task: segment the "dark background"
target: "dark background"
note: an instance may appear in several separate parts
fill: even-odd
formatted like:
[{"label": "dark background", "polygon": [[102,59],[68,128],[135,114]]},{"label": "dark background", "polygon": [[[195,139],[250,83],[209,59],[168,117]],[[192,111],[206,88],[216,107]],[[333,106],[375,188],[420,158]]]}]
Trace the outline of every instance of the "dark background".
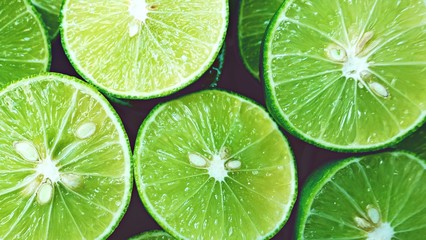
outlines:
[{"label": "dark background", "polygon": [[[237,1],[230,0],[230,16],[229,27],[226,42],[226,50],[224,67],[217,88],[226,89],[248,97],[265,106],[263,87],[261,83],[253,77],[250,74],[245,68],[240,57],[238,47],[238,35],[237,30],[238,10]],[[111,103],[119,114],[123,122],[129,137],[132,148],[133,149],[138,129],[150,110],[159,103],[193,92],[203,89],[208,88],[212,80],[211,76],[205,76],[198,81],[180,92],[164,98],[140,101],[130,101],[131,107],[111,101]],[[283,132],[288,139],[296,160],[299,180],[299,192],[303,188],[303,184],[308,176],[315,170],[327,163],[333,161],[355,155],[357,154],[338,153],[325,150],[306,143],[292,136],[282,129]],[[128,210],[119,225],[109,239],[126,239],[132,236],[148,230],[161,229],[160,227],[147,212],[144,208],[137,192],[136,186],[134,186],[131,201]],[[75,71],[65,55],[61,45],[59,36],[52,44],[52,60],[51,71],[63,73],[81,78]],[[296,212],[298,203],[297,201],[290,218],[284,227],[273,239],[294,239],[294,233]]]}]

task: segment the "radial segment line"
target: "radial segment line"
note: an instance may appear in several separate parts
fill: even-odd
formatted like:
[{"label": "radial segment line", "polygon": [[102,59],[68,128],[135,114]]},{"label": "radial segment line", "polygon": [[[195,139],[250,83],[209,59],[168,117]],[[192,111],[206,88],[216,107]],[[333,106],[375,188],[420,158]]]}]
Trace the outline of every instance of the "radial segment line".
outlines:
[{"label": "radial segment line", "polygon": [[184,180],[193,178],[205,175],[209,175],[208,174],[207,172],[204,173],[196,174],[182,177],[178,178],[169,179],[169,178],[165,180],[152,182],[150,183],[144,183],[143,185],[144,187],[148,187],[161,184],[165,184],[181,180]]},{"label": "radial segment line", "polygon": [[21,183],[10,188],[2,189],[0,191],[0,196],[10,193],[19,189],[29,184],[34,181],[37,177],[37,176],[35,173],[32,178],[31,177],[28,181],[24,182],[21,182]]},{"label": "radial segment line", "polygon": [[328,220],[334,222],[338,224],[342,224],[350,228],[356,230],[360,230],[357,227],[351,224],[347,223],[341,219],[337,219],[336,217],[329,215],[323,212],[314,212],[310,211],[309,214],[310,215],[314,215]]},{"label": "radial segment line", "polygon": [[313,74],[300,77],[296,78],[288,79],[290,80],[277,82],[273,85],[276,87],[287,83],[294,82],[302,80],[308,79],[325,75],[329,73],[332,73],[341,71],[341,69],[337,69],[333,70],[329,70]]},{"label": "radial segment line", "polygon": [[408,32],[417,28],[422,27],[426,25],[425,23],[424,23],[408,28],[405,29],[400,32],[392,37],[387,38],[387,40],[373,48],[365,58],[367,59],[369,58],[379,50],[387,44],[401,36]]},{"label": "radial segment line", "polygon": [[394,227],[395,229],[404,223],[409,219],[425,210],[426,209],[426,205],[424,205],[416,211],[406,217],[400,221],[398,222],[400,223],[394,224]]},{"label": "radial segment line", "polygon": [[18,19],[28,13],[24,11],[24,12],[21,13],[17,15],[12,19],[1,27],[0,28],[0,33],[3,30]]},{"label": "radial segment line", "polygon": [[274,130],[276,129],[272,128],[268,133],[261,137],[256,140],[257,141],[252,142],[235,153],[231,155],[231,156],[224,160],[226,161],[233,158],[239,154],[243,152],[249,148],[253,146],[267,138],[270,135],[275,132]]},{"label": "radial segment line", "polygon": [[343,10],[340,3],[340,0],[336,0],[339,15],[342,26],[346,41],[347,45],[345,46],[348,47],[351,45],[350,42],[349,35],[347,29],[345,20],[343,14]]},{"label": "radial segment line", "polygon": [[253,193],[255,193],[255,194],[260,196],[265,199],[265,200],[270,201],[278,205],[284,205],[283,203],[279,202],[278,202],[274,200],[269,197],[265,196],[262,194],[250,188],[238,181],[232,177],[230,176],[228,176],[229,179],[241,186]]},{"label": "radial segment line", "polygon": [[336,44],[342,46],[346,46],[343,44],[339,41],[330,36],[324,32],[307,24],[302,23],[299,21],[291,18],[285,17],[284,20],[295,24],[312,30],[325,37],[330,40]]},{"label": "radial segment line", "polygon": [[231,124],[224,140],[219,149],[219,152],[224,147],[235,126],[238,118],[241,114],[242,102],[239,102],[238,110],[236,112],[238,116],[234,116],[232,124]]},{"label": "radial segment line", "polygon": [[248,214],[248,213],[236,195],[230,186],[224,181],[223,183],[225,184],[231,193],[238,204],[242,210],[243,214],[244,212],[246,216],[250,222],[253,228],[259,236],[261,235],[256,225]]},{"label": "radial segment line", "polygon": [[49,210],[47,218],[46,231],[45,229],[46,233],[45,239],[47,239],[45,240],[49,239],[49,231],[51,224],[51,218],[53,206],[53,202],[54,202],[55,195],[53,193],[52,198],[50,202]]},{"label": "radial segment line", "polygon": [[22,211],[16,219],[16,220],[11,227],[10,226],[8,232],[4,235],[2,239],[7,239],[8,235],[14,230],[16,226],[21,220],[30,207],[30,206],[33,202],[36,196],[35,192],[29,199],[26,203],[23,210]]},{"label": "radial segment line", "polygon": [[340,185],[333,181],[330,181],[345,197],[352,205],[358,213],[359,214],[366,219],[368,219],[364,212],[360,207],[354,200],[350,194],[343,188]]},{"label": "radial segment line", "polygon": [[289,117],[293,115],[298,111],[304,107],[319,96],[320,95],[327,90],[333,85],[340,79],[341,79],[341,76],[338,76],[337,78],[331,81],[330,82],[329,84],[324,87],[319,91],[313,94],[311,94],[306,98],[308,98],[304,103],[299,105],[296,109],[292,110],[288,115],[287,113],[287,117]]},{"label": "radial segment line", "polygon": [[[356,46],[358,46],[359,42],[362,38],[364,35],[368,25],[370,23],[371,19],[372,16],[374,12],[378,2],[378,0],[375,0],[371,9],[368,16],[366,21],[362,29],[361,34],[359,34],[359,35],[356,42]],[[338,1],[340,0],[336,0]]]},{"label": "radial segment line", "polygon": [[426,62],[422,61],[414,61],[412,62],[386,62],[374,63],[370,63],[371,66],[411,66],[426,65]]},{"label": "radial segment line", "polygon": [[374,190],[368,177],[367,178],[367,174],[363,166],[358,162],[356,162],[356,164],[358,167],[363,177],[369,188],[370,190],[371,188],[371,192],[373,196],[375,202],[375,206],[378,206],[378,201],[376,197],[376,193],[375,195]]},{"label": "radial segment line", "polygon": [[[272,54],[272,56],[274,59],[282,57],[296,57],[309,58],[318,60],[331,63],[338,65],[343,65],[343,63],[338,62],[334,61],[318,56],[308,54],[298,53],[285,53],[283,54]],[[340,68],[339,70],[341,71]]]},{"label": "radial segment line", "polygon": [[[215,188],[217,181],[214,181],[211,192],[210,193],[208,199],[208,201],[206,205],[206,209],[203,215],[202,219],[202,223],[204,223],[206,219],[207,211],[208,211],[211,200],[212,197],[215,190]],[[197,236],[198,236],[202,237],[201,232],[202,234],[203,229],[201,226],[197,234]]]},{"label": "radial segment line", "polygon": [[422,225],[420,225],[413,228],[403,230],[397,231],[394,232],[396,233],[404,233],[408,232],[415,231],[426,228],[426,224]]},{"label": "radial segment line", "polygon": [[56,187],[56,189],[59,194],[61,198],[63,203],[64,203],[64,206],[72,220],[72,221],[76,227],[79,233],[83,240],[84,239],[85,239],[83,234],[82,233],[80,228],[75,219],[73,215],[69,209],[64,197],[63,196],[61,191],[59,187]]}]

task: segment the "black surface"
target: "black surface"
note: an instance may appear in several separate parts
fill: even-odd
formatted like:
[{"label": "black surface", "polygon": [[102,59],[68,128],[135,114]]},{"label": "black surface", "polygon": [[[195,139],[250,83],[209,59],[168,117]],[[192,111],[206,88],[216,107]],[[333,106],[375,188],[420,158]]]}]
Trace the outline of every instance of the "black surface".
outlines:
[{"label": "black surface", "polygon": [[[221,79],[218,84],[218,88],[226,89],[241,94],[254,100],[263,105],[265,104],[263,91],[263,87],[257,80],[253,78],[245,68],[239,55],[237,33],[237,12],[235,6],[231,6],[231,14],[228,33],[226,43],[227,48],[224,67]],[[331,152],[308,144],[294,137],[282,130],[288,139],[297,162],[299,182],[299,192],[308,176],[316,169],[331,161],[355,155],[353,154]],[[125,106],[112,102],[112,104],[121,117],[129,137],[132,148],[133,149],[137,132],[142,122],[152,108],[159,103],[175,98],[179,96],[208,87],[208,80],[202,79],[187,88],[171,96],[159,99],[140,101],[131,101],[132,107]],[[136,186],[134,186],[130,205],[123,219],[115,231],[108,239],[126,239],[132,236],[148,230],[160,229],[159,225],[154,221],[144,208],[138,195]],[[69,62],[63,51],[59,38],[52,43],[52,49],[53,55],[51,69],[52,72],[58,72],[82,78],[75,71]],[[297,201],[295,207],[289,220],[284,227],[273,239],[294,239],[293,234],[297,205]]]}]

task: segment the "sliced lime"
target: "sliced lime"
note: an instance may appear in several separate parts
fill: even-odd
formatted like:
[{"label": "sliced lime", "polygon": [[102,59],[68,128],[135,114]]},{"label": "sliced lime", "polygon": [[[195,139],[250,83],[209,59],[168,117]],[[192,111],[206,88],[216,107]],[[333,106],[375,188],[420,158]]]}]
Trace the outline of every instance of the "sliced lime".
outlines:
[{"label": "sliced lime", "polygon": [[312,176],[304,188],[301,195],[297,223],[297,239],[352,239],[385,240],[397,239],[404,240],[421,240],[426,236],[426,209],[424,202],[426,195],[426,162],[406,153],[397,152],[393,153],[385,153],[358,158],[353,158],[342,161],[323,169]]},{"label": "sliced lime", "polygon": [[0,142],[1,146],[0,161],[0,239],[95,239],[107,237],[115,228],[122,217],[129,203],[132,188],[131,159],[129,143],[120,119],[104,97],[90,86],[73,78],[57,74],[48,74],[38,76],[12,84],[0,92]]},{"label": "sliced lime", "polygon": [[359,0],[346,1],[332,0],[325,4],[321,1],[288,0],[281,8],[272,21],[265,40],[263,68],[268,106],[273,114],[286,129],[308,141],[323,147],[343,151],[356,151],[378,149],[398,142],[424,120],[426,113],[426,82],[423,78],[426,74],[426,5],[424,1],[417,0],[395,1]]},{"label": "sliced lime", "polygon": [[283,1],[284,0],[271,0],[267,1],[253,0],[242,0],[240,4],[240,9],[238,27],[238,34],[240,54],[241,54],[244,64],[249,71],[255,78],[259,79],[259,67],[261,47],[264,35],[268,25],[275,12],[278,10]]},{"label": "sliced lime", "polygon": [[228,19],[228,6],[226,0],[167,1],[143,0],[122,0],[105,2],[101,1],[66,0],[63,7],[62,38],[64,47],[70,60],[78,72],[87,80],[91,82],[104,91],[120,98],[141,99],[164,96],[180,90],[196,80],[209,68],[218,54],[224,40]]},{"label": "sliced lime", "polygon": [[47,34],[40,19],[33,9],[32,5],[25,0],[14,0],[12,1],[0,1],[0,35],[2,36],[0,39],[0,89],[12,81],[18,80],[24,77],[49,70],[50,60],[50,45]]},{"label": "sliced lime", "polygon": [[419,129],[411,135],[405,139],[399,144],[396,147],[400,149],[404,149],[412,152],[416,154],[421,158],[426,160],[426,124]]},{"label": "sliced lime", "polygon": [[59,31],[59,18],[61,7],[63,1],[61,0],[31,0],[31,2],[36,8],[39,13],[40,13],[43,20],[46,25],[50,38],[50,39],[54,39],[57,35]]},{"label": "sliced lime", "polygon": [[271,237],[281,228],[288,218],[296,196],[296,171],[291,151],[286,140],[266,111],[251,101],[233,94],[215,90],[208,90],[165,103],[153,110],[144,122],[139,132],[134,154],[136,183],[143,203],[156,221],[173,236],[180,239],[256,239]]},{"label": "sliced lime", "polygon": [[176,239],[174,238],[166,232],[158,230],[154,230],[152,231],[145,232],[141,234],[140,234],[129,239],[130,240],[172,240]]}]

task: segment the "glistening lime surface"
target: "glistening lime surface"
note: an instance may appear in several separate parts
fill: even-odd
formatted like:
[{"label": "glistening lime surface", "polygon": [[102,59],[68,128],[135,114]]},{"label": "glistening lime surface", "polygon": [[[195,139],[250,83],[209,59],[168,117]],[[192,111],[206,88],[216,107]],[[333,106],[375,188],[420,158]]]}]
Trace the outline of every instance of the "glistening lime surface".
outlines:
[{"label": "glistening lime surface", "polygon": [[281,8],[268,29],[265,42],[263,67],[268,107],[281,124],[288,130],[311,143],[328,148],[343,151],[356,151],[378,149],[395,143],[424,121],[426,113],[426,82],[424,78],[426,74],[426,5],[424,0],[389,1],[379,0],[332,0],[325,4],[321,1],[288,0]]},{"label": "glistening lime surface", "polygon": [[426,124],[423,125],[423,126],[411,135],[405,139],[399,144],[396,146],[397,148],[407,150],[412,152],[416,154],[421,158],[426,160]]},{"label": "glistening lime surface", "polygon": [[40,13],[43,20],[46,25],[50,38],[50,39],[54,39],[57,35],[59,31],[59,18],[61,7],[63,1],[61,0],[31,0],[31,2],[36,8],[39,13]]},{"label": "glistening lime surface", "polygon": [[138,136],[134,154],[135,166],[135,177],[141,199],[155,220],[174,237],[184,239],[261,239],[270,237],[279,231],[288,218],[296,196],[296,171],[291,151],[286,140],[266,111],[251,101],[236,95],[216,90],[209,90],[186,96],[160,105],[150,113],[142,125]]},{"label": "glistening lime surface", "polygon": [[266,29],[271,19],[284,0],[270,0],[266,1],[256,0],[242,0],[240,4],[238,28],[239,47],[241,56],[246,67],[255,78],[259,79],[259,67],[261,48]]},{"label": "glistening lime surface", "polygon": [[0,89],[12,81],[18,80],[24,77],[49,70],[50,58],[50,47],[48,37],[41,21],[30,3],[25,0],[16,0],[10,1],[2,0],[0,3],[0,35],[2,36],[0,39]]},{"label": "glistening lime surface", "polygon": [[144,99],[168,95],[181,89],[198,79],[213,63],[224,41],[228,20],[228,2],[224,0],[196,0],[192,1],[176,0],[125,0],[111,1],[65,0],[62,12],[63,16],[62,27],[62,39],[65,50],[74,67],[85,79],[91,82],[104,91],[117,97],[124,98]]},{"label": "glistening lime surface", "polygon": [[152,230],[154,231],[143,232],[145,233],[140,234],[129,239],[130,240],[172,240],[176,239],[174,238],[166,232],[157,230]]},{"label": "glistening lime surface", "polygon": [[45,74],[12,84],[0,92],[0,179],[0,239],[102,239],[107,237],[115,228],[127,208],[130,198],[132,183],[130,147],[120,119],[103,96],[87,84],[73,78],[57,74]]},{"label": "glistening lime surface", "polygon": [[301,195],[297,223],[297,239],[348,239],[389,240],[393,239],[406,240],[422,240],[426,234],[426,208],[424,202],[426,195],[426,162],[410,154],[401,152],[385,153],[358,158],[348,159],[327,167],[318,172],[312,177],[304,188]]}]

